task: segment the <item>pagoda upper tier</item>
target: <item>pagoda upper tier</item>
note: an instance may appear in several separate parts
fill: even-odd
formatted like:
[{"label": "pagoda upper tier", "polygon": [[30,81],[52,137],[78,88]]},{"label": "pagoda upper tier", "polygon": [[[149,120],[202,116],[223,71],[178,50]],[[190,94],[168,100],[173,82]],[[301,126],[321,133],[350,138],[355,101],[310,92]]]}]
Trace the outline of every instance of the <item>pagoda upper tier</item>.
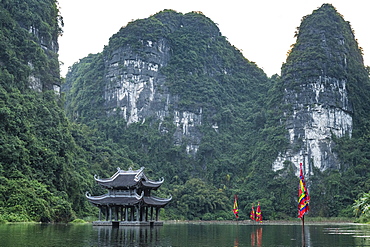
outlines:
[{"label": "pagoda upper tier", "polygon": [[104,187],[108,189],[128,189],[139,188],[146,189],[144,188],[151,189],[156,189],[160,187],[164,180],[163,178],[159,181],[153,181],[148,179],[143,172],[144,166],[137,170],[133,170],[130,167],[128,171],[122,170],[118,167],[116,172],[111,178],[101,179],[95,175],[94,177],[97,183]]}]

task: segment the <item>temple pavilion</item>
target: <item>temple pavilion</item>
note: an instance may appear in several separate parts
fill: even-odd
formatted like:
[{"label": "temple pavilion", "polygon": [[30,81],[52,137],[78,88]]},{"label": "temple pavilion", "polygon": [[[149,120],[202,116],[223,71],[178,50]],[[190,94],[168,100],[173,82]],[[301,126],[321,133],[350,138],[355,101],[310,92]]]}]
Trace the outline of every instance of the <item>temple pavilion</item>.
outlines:
[{"label": "temple pavilion", "polygon": [[96,182],[109,191],[105,194],[100,196],[92,196],[86,191],[86,196],[90,203],[99,208],[99,221],[93,222],[93,225],[110,225],[114,226],[125,225],[163,225],[163,222],[159,222],[159,211],[171,201],[172,197],[166,199],[156,197],[151,195],[151,190],[156,190],[160,187],[164,180],[163,178],[159,181],[155,181],[149,180],[143,172],[144,167],[137,170],[134,170],[130,167],[128,171],[122,170],[118,167],[116,173],[112,177],[104,179],[100,179],[95,174],[94,178]]}]

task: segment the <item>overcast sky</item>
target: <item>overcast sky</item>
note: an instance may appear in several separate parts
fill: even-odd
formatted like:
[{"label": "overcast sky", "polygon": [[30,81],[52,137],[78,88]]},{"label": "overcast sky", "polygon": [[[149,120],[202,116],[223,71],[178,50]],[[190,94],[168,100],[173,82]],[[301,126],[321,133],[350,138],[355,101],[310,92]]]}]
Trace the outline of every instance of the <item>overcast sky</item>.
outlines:
[{"label": "overcast sky", "polygon": [[64,77],[69,67],[90,53],[100,53],[108,42],[110,37],[129,22],[133,20],[146,18],[165,9],[171,9],[184,14],[193,11],[200,11],[218,25],[223,36],[227,37],[229,42],[243,52],[244,57],[254,62],[269,76],[280,73],[281,64],[285,61],[287,52],[295,41],[294,33],[299,25],[302,17],[310,14],[324,3],[330,3],[343,15],[345,20],[350,22],[360,47],[363,48],[365,65],[370,65],[370,0],[333,0],[329,1],[309,0],[232,0],[222,1],[200,0],[58,0],[61,14],[64,19],[64,33],[59,39],[59,60],[65,65],[61,65],[61,75]]}]

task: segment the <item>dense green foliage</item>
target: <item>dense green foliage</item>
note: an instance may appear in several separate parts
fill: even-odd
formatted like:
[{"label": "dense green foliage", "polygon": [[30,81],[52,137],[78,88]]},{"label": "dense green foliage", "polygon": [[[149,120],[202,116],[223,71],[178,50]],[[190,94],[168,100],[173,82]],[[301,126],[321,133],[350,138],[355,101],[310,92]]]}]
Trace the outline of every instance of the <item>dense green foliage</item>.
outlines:
[{"label": "dense green foliage", "polygon": [[368,138],[369,132],[368,123],[370,119],[369,111],[370,83],[368,69],[364,66],[361,52],[350,26],[331,4],[324,4],[323,6],[304,18],[296,34],[297,42],[293,45],[286,62],[282,68],[282,79],[283,85],[299,93],[300,85],[317,80],[318,76],[333,78],[346,81],[347,85],[349,102],[353,108],[353,129],[352,138],[346,137],[339,139],[334,136],[332,137],[337,145],[336,150],[342,165],[340,171],[328,170],[322,173],[318,169],[314,171],[314,175],[309,182],[313,191],[312,200],[311,214],[321,216],[352,216],[352,203],[362,192],[370,190],[369,157],[368,153],[370,149]]},{"label": "dense green foliage", "polygon": [[[134,21],[114,35],[102,53],[89,56],[73,66],[67,78],[72,94],[67,94],[67,114],[78,115],[78,120],[104,132],[107,138],[123,146],[132,162],[146,166],[154,177],[164,175],[167,181],[162,189],[163,195],[173,193],[174,199],[166,210],[166,216],[172,218],[229,219],[233,217],[226,208],[230,208],[233,194],[239,195],[242,220],[246,218],[251,204],[260,201],[264,208],[264,217],[272,219],[290,218],[296,216],[296,186],[297,182],[292,165],[288,163],[283,171],[276,174],[269,168],[278,153],[287,146],[286,133],[282,120],[281,109],[286,108],[281,101],[286,83],[294,83],[312,78],[325,71],[326,75],[348,80],[353,104],[356,110],[366,109],[366,90],[359,92],[359,86],[368,87],[368,79],[357,44],[349,26],[331,5],[325,5],[310,16],[304,17],[297,36],[297,41],[282,69],[282,78],[275,76],[269,79],[252,63],[243,58],[240,52],[229,44],[212,22],[200,13],[190,13],[183,15],[169,10],[161,12],[147,19]],[[166,135],[158,132],[156,120],[128,126],[119,116],[104,119],[102,104],[98,102],[104,82],[103,75],[104,58],[123,45],[130,45],[140,56],[145,57],[142,47],[145,41],[167,39],[171,47],[171,60],[161,71],[166,77],[166,83],[171,93],[179,95],[181,99],[176,109],[190,110],[202,107],[205,121],[202,130],[202,142],[196,157],[188,157],[184,151],[185,147],[172,146],[174,127],[169,117],[164,123],[169,131]],[[338,150],[344,165],[341,171],[327,171],[323,173],[317,170],[310,184],[313,192],[311,215],[327,217],[336,216],[351,216],[352,201],[366,188],[360,186],[369,179],[365,168],[344,156],[353,157],[351,148],[354,142],[366,143],[357,138],[345,138],[337,140]],[[208,196],[209,203],[214,204],[213,212],[199,211],[204,202],[203,190],[187,189],[194,195],[182,194],[189,184],[202,188],[204,183],[210,184],[213,194],[228,198],[229,206],[215,201]],[[344,30],[345,48],[348,52],[348,66],[344,67],[341,58],[328,55],[329,51],[336,54],[335,45],[331,40],[337,39],[337,29]],[[364,124],[368,118],[366,114],[355,113],[355,133],[365,133]],[[314,45],[323,39],[321,29],[325,29],[325,37],[328,43],[327,47]],[[220,132],[215,132],[209,125],[218,122]],[[140,33],[137,29],[150,27],[150,32]],[[313,44],[311,49],[300,49],[301,45]],[[367,152],[365,146],[361,156]],[[362,95],[363,101],[355,95]],[[338,203],[331,203],[334,197]],[[363,162],[369,159],[363,157]]]},{"label": "dense green foliage", "polygon": [[[134,21],[114,35],[102,53],[90,55],[72,66],[66,78],[66,108],[68,116],[73,120],[99,130],[126,151],[130,160],[146,167],[151,177],[164,176],[166,180],[161,190],[162,195],[173,194],[173,202],[166,208],[164,217],[186,219],[232,219],[231,206],[234,193],[239,195],[241,208],[247,212],[251,205],[259,200],[266,206],[265,217],[276,218],[294,216],[295,186],[291,187],[292,183],[297,183],[296,178],[287,182],[285,177],[275,178],[270,166],[278,153],[287,143],[284,126],[278,123],[280,119],[279,110],[274,108],[281,94],[272,86],[280,81],[277,75],[270,79],[253,63],[244,58],[239,50],[229,44],[225,37],[221,36],[217,26],[202,14],[194,12],[183,15],[170,10],[166,10],[146,19]],[[186,154],[184,146],[173,146],[173,137],[175,127],[170,116],[160,124],[168,129],[166,134],[158,131],[158,121],[154,119],[140,123],[128,125],[119,115],[106,117],[102,97],[105,82],[104,71],[104,62],[118,47],[130,45],[140,57],[145,58],[145,42],[166,39],[171,48],[171,57],[167,65],[161,68],[161,72],[166,76],[166,86],[171,93],[179,96],[180,102],[170,110],[193,110],[202,108],[202,142],[195,157]],[[216,122],[221,132],[216,132],[211,126]],[[151,32],[138,32],[148,27]],[[244,213],[240,217],[245,220],[248,214]],[[189,185],[200,188],[189,189]],[[284,209],[278,209],[283,203]],[[293,172],[288,175],[294,178]],[[265,195],[271,189],[271,194]]]},{"label": "dense green foliage", "polygon": [[364,223],[369,223],[370,221],[370,206],[369,208],[370,202],[370,193],[366,193],[365,191],[358,200],[355,200],[355,202],[353,205],[354,210],[354,214],[359,217],[358,220],[359,222]]},{"label": "dense green foliage", "polygon": [[297,40],[290,52],[286,62],[282,67],[282,77],[285,85],[287,84],[292,88],[307,81],[315,80],[319,76],[324,76],[348,81],[349,102],[353,104],[354,111],[353,115],[354,123],[354,136],[360,136],[369,129],[369,117],[370,97],[369,93],[370,88],[369,79],[369,75],[363,63],[362,52],[358,45],[353,32],[350,26],[336,10],[331,4],[324,4],[322,7],[314,11],[312,15],[309,15],[302,18],[302,22],[296,33]]},{"label": "dense green foliage", "polygon": [[[0,212],[6,220],[14,220],[12,214],[21,213],[23,220],[49,221],[54,220],[69,220],[74,214],[71,208],[71,200],[77,200],[78,194],[69,194],[71,187],[80,188],[80,182],[75,180],[74,169],[76,153],[74,142],[69,129],[69,124],[60,106],[56,104],[54,92],[49,91],[41,95],[31,91],[21,92],[17,90],[9,92],[0,87],[0,114],[1,124],[0,128],[1,136],[0,154],[1,202],[0,207],[4,207]],[[65,210],[62,216],[61,210]]]},{"label": "dense green foliage", "polygon": [[[0,6],[0,221],[70,221],[77,217],[96,216],[97,210],[88,203],[84,196],[86,190],[95,195],[105,192],[94,183],[93,174],[109,178],[118,166],[123,169],[145,167],[147,176],[154,180],[163,176],[166,180],[156,195],[164,197],[173,195],[173,200],[162,212],[162,217],[169,219],[196,219],[211,220],[234,219],[231,208],[234,194],[239,196],[240,219],[247,219],[250,207],[260,201],[265,219],[285,219],[296,216],[297,179],[292,163],[286,162],[284,171],[273,172],[270,166],[279,153],[289,145],[281,109],[290,107],[282,104],[283,90],[288,82],[291,86],[324,70],[327,75],[349,80],[350,99],[354,107],[354,136],[335,140],[340,158],[344,165],[340,171],[316,172],[311,181],[312,216],[351,216],[353,200],[369,189],[368,123],[369,85],[368,75],[349,26],[331,5],[327,5],[302,20],[297,41],[282,69],[282,76],[267,77],[257,65],[249,61],[221,35],[217,26],[200,12],[183,14],[170,10],[165,10],[146,19],[133,21],[114,35],[101,53],[91,54],[72,66],[67,76],[62,96],[49,89],[60,83],[57,53],[57,37],[61,33],[62,23],[55,0],[30,0],[16,1],[4,0]],[[159,72],[166,77],[165,87],[181,100],[169,110],[190,111],[201,108],[203,112],[201,132],[202,141],[195,156],[185,153],[185,145],[174,146],[173,136],[175,128],[172,115],[160,122],[153,117],[142,123],[127,124],[120,114],[107,116],[104,106],[105,62],[119,47],[128,46],[143,59],[147,56],[143,48],[146,41],[166,40],[171,49],[171,58]],[[324,45],[302,51],[300,43],[319,41],[322,34],[315,32],[314,24],[324,28],[327,39],[330,43],[337,29],[347,30],[343,35],[348,53],[348,67],[343,67],[342,60],[335,56],[329,61]],[[38,78],[43,90],[30,90],[30,78]],[[211,127],[214,123],[218,123],[218,132]],[[168,131],[159,132],[159,124]],[[299,65],[304,65],[309,70],[301,70]]]},{"label": "dense green foliage", "polygon": [[26,1],[20,0],[5,0],[1,2],[0,9],[0,82],[3,87],[7,89],[14,87],[22,89],[29,87],[29,76],[31,75],[41,80],[41,89],[53,89],[53,84],[60,85],[59,64],[57,52],[58,50],[57,38],[61,32],[61,27],[63,23],[61,16],[59,14],[55,0],[45,0],[41,1],[35,0],[30,0]]},{"label": "dense green foliage", "polygon": [[[57,38],[61,31],[61,21],[55,1],[2,1],[0,5],[1,16],[0,43],[0,184],[0,221],[69,221],[78,215],[91,214],[83,194],[87,190],[92,188],[92,173],[99,170],[106,153],[100,150],[109,150],[109,144],[104,145],[104,141],[100,141],[97,134],[87,140],[86,139],[93,131],[84,130],[84,126],[71,124],[65,115],[60,97],[52,90],[53,86],[60,84],[59,73],[59,62],[57,58]],[[30,78],[40,82],[40,86],[35,91]],[[99,152],[94,157],[93,152]],[[98,168],[93,167],[98,163]]]}]

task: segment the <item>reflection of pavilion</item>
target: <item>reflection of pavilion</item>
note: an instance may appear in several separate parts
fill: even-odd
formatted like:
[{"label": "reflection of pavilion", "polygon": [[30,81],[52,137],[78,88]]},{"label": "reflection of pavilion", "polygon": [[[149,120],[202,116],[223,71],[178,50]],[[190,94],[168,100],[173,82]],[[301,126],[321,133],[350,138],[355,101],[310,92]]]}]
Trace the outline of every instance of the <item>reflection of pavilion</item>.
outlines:
[{"label": "reflection of pavilion", "polygon": [[160,244],[160,246],[167,246],[160,243],[163,241],[160,237],[160,232],[162,228],[152,227],[139,227],[129,226],[118,228],[114,227],[94,226],[93,227],[97,234],[95,239],[92,241],[99,246],[155,246],[153,244]]},{"label": "reflection of pavilion", "polygon": [[[119,167],[117,171],[111,178],[102,179],[94,177],[97,183],[108,190],[108,193],[101,196],[92,196],[87,193],[86,194],[87,199],[95,206],[99,207],[99,221],[93,222],[93,225],[111,225],[115,226],[124,225],[161,225],[164,223],[158,221],[159,217],[159,210],[170,202],[171,198],[165,199],[151,196],[151,190],[157,190],[164,181],[152,181],[147,178],[143,172],[144,168],[143,166],[140,170],[132,170],[131,168],[127,171],[121,170]],[[101,220],[102,214],[105,215],[105,221]],[[155,220],[154,217],[154,209],[155,211]]]}]

